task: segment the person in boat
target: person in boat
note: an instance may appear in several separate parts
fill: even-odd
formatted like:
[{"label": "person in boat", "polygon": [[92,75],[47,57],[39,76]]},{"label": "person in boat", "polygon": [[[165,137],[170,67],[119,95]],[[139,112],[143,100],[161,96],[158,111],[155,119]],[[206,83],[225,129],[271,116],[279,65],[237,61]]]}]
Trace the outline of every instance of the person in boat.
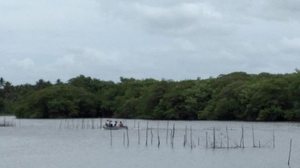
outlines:
[{"label": "person in boat", "polygon": [[105,126],[108,127],[109,127],[109,121],[108,119],[105,123]]},{"label": "person in boat", "polygon": [[114,127],[116,127],[118,122],[116,121],[115,120]]},{"label": "person in boat", "polygon": [[124,126],[121,120],[119,123],[119,127],[124,127]]},{"label": "person in boat", "polygon": [[113,127],[112,121],[110,119],[109,122],[109,127]]}]

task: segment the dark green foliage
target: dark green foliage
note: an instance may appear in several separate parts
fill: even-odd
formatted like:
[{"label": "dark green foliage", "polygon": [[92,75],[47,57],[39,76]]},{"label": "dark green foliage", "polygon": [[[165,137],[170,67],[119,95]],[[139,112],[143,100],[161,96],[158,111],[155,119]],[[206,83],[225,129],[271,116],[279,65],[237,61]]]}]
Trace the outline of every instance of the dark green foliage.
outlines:
[{"label": "dark green foliage", "polygon": [[81,117],[116,117],[129,118],[191,120],[199,119],[206,120],[237,120],[260,121],[300,121],[300,74],[298,70],[297,72],[289,74],[277,74],[261,73],[257,75],[253,75],[242,72],[236,72],[208,79],[200,80],[171,81],[150,79],[138,80],[131,78],[125,78],[121,77],[119,83],[115,83],[110,81],[103,81],[81,75],[71,79],[65,84],[58,79],[54,85],[41,79],[34,86],[29,84],[14,86],[0,77],[0,112],[4,113],[14,113],[17,117],[38,118]]},{"label": "dark green foliage", "polygon": [[15,111],[17,117],[42,118],[47,118],[70,117],[97,117],[97,101],[95,95],[88,92],[82,88],[78,88],[73,86],[51,86],[37,91],[36,91],[26,96],[21,100],[17,104]]}]

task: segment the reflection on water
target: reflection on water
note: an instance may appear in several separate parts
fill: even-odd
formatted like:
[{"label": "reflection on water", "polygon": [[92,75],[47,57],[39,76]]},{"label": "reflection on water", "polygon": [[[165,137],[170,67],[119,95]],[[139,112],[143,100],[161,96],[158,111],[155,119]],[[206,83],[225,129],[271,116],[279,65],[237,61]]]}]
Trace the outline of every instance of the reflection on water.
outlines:
[{"label": "reflection on water", "polygon": [[73,119],[51,120],[20,120],[12,118],[5,119],[14,121],[16,127],[0,127],[0,167],[11,168],[19,167],[26,168],[55,168],[59,167],[70,168],[80,168],[84,167],[95,168],[106,166],[107,167],[122,167],[126,168],[137,167],[151,168],[154,167],[160,168],[169,167],[178,168],[185,167],[194,168],[198,167],[217,168],[221,167],[226,168],[238,167],[249,168],[257,167],[264,168],[277,168],[288,167],[289,141],[293,138],[293,145],[291,159],[291,167],[298,166],[300,162],[296,156],[300,156],[300,136],[299,123],[230,122],[204,121],[156,121],[111,119],[121,121],[130,128],[128,130],[105,130],[101,127],[107,119]]}]

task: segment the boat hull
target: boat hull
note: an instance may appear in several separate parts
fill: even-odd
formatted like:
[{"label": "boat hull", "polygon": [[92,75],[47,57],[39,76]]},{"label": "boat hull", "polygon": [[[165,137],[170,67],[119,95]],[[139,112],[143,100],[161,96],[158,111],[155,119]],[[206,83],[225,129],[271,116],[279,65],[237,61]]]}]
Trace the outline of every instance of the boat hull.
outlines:
[{"label": "boat hull", "polygon": [[106,130],[117,130],[128,129],[128,127],[126,126],[121,127],[117,126],[111,127],[104,126],[102,127]]}]

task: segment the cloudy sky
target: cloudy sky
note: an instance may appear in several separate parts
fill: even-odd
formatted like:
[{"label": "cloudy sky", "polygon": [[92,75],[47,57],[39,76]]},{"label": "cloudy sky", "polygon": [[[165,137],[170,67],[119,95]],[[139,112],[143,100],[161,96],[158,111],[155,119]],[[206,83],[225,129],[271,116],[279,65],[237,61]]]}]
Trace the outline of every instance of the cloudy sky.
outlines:
[{"label": "cloudy sky", "polygon": [[148,0],[0,0],[0,75],[14,84],[27,83],[33,83],[39,79],[54,81],[59,78],[64,81],[81,74],[105,80],[118,81],[120,76],[126,77],[182,80],[186,79],[205,78],[235,71],[244,71],[250,73],[268,72],[273,73],[289,73],[300,67],[300,0],[294,0],[162,0],[156,1]]}]

